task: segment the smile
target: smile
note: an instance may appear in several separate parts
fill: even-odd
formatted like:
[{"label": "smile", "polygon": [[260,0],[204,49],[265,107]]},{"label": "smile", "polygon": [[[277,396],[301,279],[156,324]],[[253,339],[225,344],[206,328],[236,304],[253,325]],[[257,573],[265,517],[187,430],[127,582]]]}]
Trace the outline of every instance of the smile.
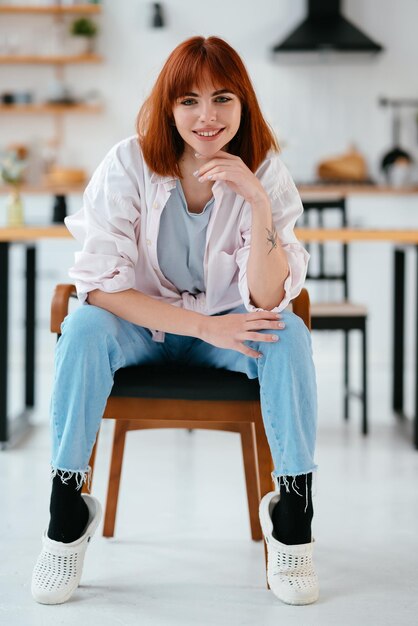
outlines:
[{"label": "smile", "polygon": [[208,139],[212,139],[216,137],[222,133],[224,129],[225,128],[222,128],[218,130],[208,131],[193,131],[193,133],[197,135],[199,138],[207,140]]}]

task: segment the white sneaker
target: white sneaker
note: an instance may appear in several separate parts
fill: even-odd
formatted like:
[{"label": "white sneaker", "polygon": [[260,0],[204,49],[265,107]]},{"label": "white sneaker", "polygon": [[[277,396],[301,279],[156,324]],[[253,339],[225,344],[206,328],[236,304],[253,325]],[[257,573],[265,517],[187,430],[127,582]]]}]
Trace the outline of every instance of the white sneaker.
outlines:
[{"label": "white sneaker", "polygon": [[82,494],[89,510],[89,517],[83,536],[71,543],[58,542],[49,538],[46,530],[42,538],[43,547],[33,571],[31,589],[33,597],[37,602],[44,604],[58,604],[66,602],[78,586],[81,578],[84,558],[88,543],[93,535],[100,521],[102,514],[102,509],[99,501],[94,497],[86,494]]},{"label": "white sneaker", "polygon": [[287,604],[298,605],[312,604],[319,598],[319,589],[318,578],[314,568],[313,559],[313,546],[314,540],[310,543],[305,544],[289,545],[283,544],[273,537],[273,526],[271,514],[280,497],[277,490],[266,494],[260,502],[259,513],[262,528],[267,547],[268,561],[267,579],[271,590],[279,599]]}]

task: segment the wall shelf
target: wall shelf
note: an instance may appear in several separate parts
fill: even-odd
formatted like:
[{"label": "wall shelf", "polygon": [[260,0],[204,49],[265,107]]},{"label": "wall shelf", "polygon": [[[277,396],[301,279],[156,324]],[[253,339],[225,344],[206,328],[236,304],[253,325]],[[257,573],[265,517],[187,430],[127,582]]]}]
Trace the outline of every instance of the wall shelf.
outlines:
[{"label": "wall shelf", "polygon": [[85,55],[71,56],[67,55],[63,56],[55,56],[47,55],[43,56],[33,55],[0,55],[0,64],[31,64],[54,65],[79,64],[101,63],[103,60],[103,56],[96,54],[87,54]]},{"label": "wall shelf", "polygon": [[[54,136],[48,143],[50,148],[54,150],[60,149],[63,143],[64,135],[64,121],[63,116],[67,114],[99,114],[103,109],[101,104],[76,103],[72,104],[26,103],[14,103],[6,104],[2,103],[0,107],[0,116],[21,115],[52,115],[54,123]],[[52,66],[55,74],[56,82],[62,84],[64,80],[65,66],[70,65],[95,64],[102,63],[103,59],[101,55],[93,53],[81,54],[18,54],[0,54],[0,65],[35,65]],[[61,27],[66,22],[65,15],[100,15],[103,7],[99,4],[88,4],[84,1],[84,4],[75,4],[70,6],[31,4],[22,5],[0,4],[0,15],[31,16],[53,16],[53,20]],[[36,185],[22,185],[21,192],[28,193],[62,195],[69,193],[82,193],[84,188],[81,184],[73,185],[58,185],[48,184],[43,181]],[[11,186],[1,186],[0,194],[10,193]]]},{"label": "wall shelf", "polygon": [[[43,183],[36,185],[23,184],[19,186],[19,191],[24,194],[45,195],[56,195],[79,194],[83,194],[87,183],[74,185],[68,184],[54,185]],[[0,195],[8,195],[15,188],[11,185],[0,185]]]},{"label": "wall shelf", "polygon": [[70,6],[33,6],[29,5],[25,6],[4,5],[4,4],[0,6],[0,14],[49,14],[54,15],[77,14],[95,15],[100,14],[102,9],[101,5],[87,4],[82,4]]},{"label": "wall shelf", "polygon": [[99,113],[103,110],[102,105],[92,105],[79,103],[81,104],[15,104],[5,105],[0,104],[0,114],[11,115],[51,114],[58,114],[58,115],[70,113],[81,114],[94,114]]}]

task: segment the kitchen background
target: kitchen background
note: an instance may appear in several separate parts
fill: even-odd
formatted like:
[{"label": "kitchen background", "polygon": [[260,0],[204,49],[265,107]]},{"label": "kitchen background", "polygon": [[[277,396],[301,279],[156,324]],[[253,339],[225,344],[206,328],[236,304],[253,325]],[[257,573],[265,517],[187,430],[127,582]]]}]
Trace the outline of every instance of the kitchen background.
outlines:
[{"label": "kitchen background", "polygon": [[[96,115],[68,115],[61,118],[62,144],[56,149],[49,142],[56,132],[54,118],[48,115],[0,115],[0,149],[12,144],[26,144],[33,156],[31,175],[39,173],[39,156],[46,161],[55,158],[60,166],[84,169],[89,175],[113,144],[134,132],[136,114],[170,51],[181,41],[193,35],[218,35],[226,39],[242,56],[251,74],[261,105],[283,148],[282,157],[297,183],[315,180],[317,163],[327,157],[344,154],[352,145],[365,157],[370,179],[383,181],[379,166],[382,157],[392,146],[392,111],[379,105],[379,97],[417,99],[418,95],[416,25],[418,21],[418,3],[414,0],[345,0],[342,5],[343,14],[384,47],[384,51],[374,57],[318,58],[296,63],[273,57],[271,49],[306,16],[306,0],[212,0],[208,3],[185,0],[168,0],[162,4],[166,27],[152,28],[153,4],[142,0],[102,1],[103,13],[93,18],[98,27],[94,51],[103,55],[103,63],[91,65],[70,65],[64,68],[62,82],[70,90],[66,94],[103,107]],[[370,398],[383,383],[382,393],[389,395],[386,373],[391,359],[392,273],[391,244],[362,243],[350,245],[351,295],[353,300],[367,305],[370,311],[369,332],[370,371],[381,371],[382,377],[370,377]],[[74,16],[66,16],[63,27],[48,15],[2,15],[0,19],[0,54],[59,53],[61,48],[67,50],[74,44],[65,33]],[[52,362],[54,339],[48,332],[50,297],[56,282],[67,282],[67,267],[71,265],[76,244],[66,240],[39,242],[39,296],[37,306],[40,334],[38,355],[39,373]],[[357,196],[348,198],[349,224],[373,227],[418,227],[417,196]],[[53,66],[44,65],[0,65],[0,93],[4,94],[30,92],[38,102],[58,94]],[[16,245],[12,255],[13,287],[9,305],[16,308],[15,325],[11,337],[16,374],[14,385],[18,385],[21,338],[20,300],[23,293],[22,265],[23,253]],[[48,195],[24,194],[25,221],[35,224],[51,222],[53,198]],[[409,107],[401,110],[401,146],[416,160],[418,156],[417,108]],[[316,359],[326,361],[331,366],[341,358],[340,342],[321,333],[315,340]],[[81,204],[81,194],[67,197],[69,212],[75,211]],[[6,221],[6,195],[0,197],[0,225]],[[409,172],[411,182],[418,182],[418,171],[415,166]],[[408,327],[411,331],[415,312],[409,310]],[[412,405],[412,395],[408,392],[407,407]],[[413,288],[412,274],[409,270],[409,286]],[[371,422],[375,407],[371,404]]]},{"label": "kitchen background", "polygon": [[[416,26],[418,22],[418,3],[414,0],[344,0],[343,14],[384,47],[383,53],[358,60],[352,55],[332,61],[289,64],[272,57],[270,49],[306,16],[306,0],[259,0],[255,11],[253,0],[213,0],[206,6],[190,0],[169,0],[163,4],[166,28],[150,28],[153,12],[152,3],[144,0],[102,1],[103,13],[94,19],[100,29],[95,44],[96,50],[105,56],[101,65],[69,66],[65,69],[65,82],[76,95],[82,96],[95,91],[106,106],[103,114],[96,117],[68,117],[65,121],[65,144],[60,155],[63,164],[84,166],[90,173],[111,144],[133,132],[136,113],[170,51],[181,41],[190,36],[215,34],[225,38],[243,56],[251,75],[263,109],[283,145],[283,156],[297,181],[311,180],[315,174],[315,164],[325,156],[343,151],[353,143],[367,159],[372,177],[377,177],[379,159],[391,145],[391,112],[378,106],[380,96],[417,98],[416,62],[418,53]],[[62,32],[53,28],[53,17],[1,15],[0,46],[11,44],[17,52],[58,48],[62,42]],[[38,100],[46,97],[54,75],[50,66],[2,66],[0,70],[1,91],[32,91]],[[38,117],[1,124],[1,143],[42,141],[52,134],[51,119]],[[417,156],[417,110],[407,108],[402,114],[402,145]]]}]

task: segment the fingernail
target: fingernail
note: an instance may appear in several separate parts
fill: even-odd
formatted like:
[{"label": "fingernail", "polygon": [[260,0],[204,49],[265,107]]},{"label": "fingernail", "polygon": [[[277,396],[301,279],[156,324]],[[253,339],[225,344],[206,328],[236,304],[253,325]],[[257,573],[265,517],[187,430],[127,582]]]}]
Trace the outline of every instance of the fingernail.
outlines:
[{"label": "fingernail", "polygon": [[197,157],[201,156],[200,155],[200,153],[196,152],[194,156]]},{"label": "fingernail", "polygon": [[205,177],[203,176],[199,177],[198,180],[199,182],[203,182],[205,179]]},{"label": "fingernail", "polygon": [[272,341],[278,341],[279,339],[280,338],[276,335],[272,335],[271,337]]},{"label": "fingernail", "polygon": [[281,317],[280,313],[276,313],[276,317],[279,318]]},{"label": "fingernail", "polygon": [[286,326],[285,325],[284,323],[279,323],[279,325],[278,325],[280,329],[282,329]]},{"label": "fingernail", "polygon": [[208,175],[207,178],[208,180],[212,180],[213,176],[212,175]]},{"label": "fingernail", "polygon": [[197,176],[199,172],[199,170],[195,170],[197,171],[193,172],[193,176]]}]

